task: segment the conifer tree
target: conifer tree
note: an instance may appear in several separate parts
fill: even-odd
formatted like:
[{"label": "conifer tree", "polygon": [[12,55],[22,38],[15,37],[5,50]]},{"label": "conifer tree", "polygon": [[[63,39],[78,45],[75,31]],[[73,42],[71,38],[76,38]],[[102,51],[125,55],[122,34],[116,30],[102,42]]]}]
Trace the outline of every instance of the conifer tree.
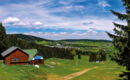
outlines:
[{"label": "conifer tree", "polygon": [[111,10],[111,12],[121,20],[126,21],[127,23],[127,25],[126,26],[121,24],[115,23],[114,21],[115,28],[113,29],[115,33],[116,34],[112,34],[107,32],[108,35],[112,38],[114,46],[116,47],[114,48],[117,48],[119,52],[114,53],[114,56],[111,58],[114,60],[120,65],[125,66],[127,70],[127,72],[123,72],[123,74],[119,76],[123,78],[123,80],[130,80],[130,0],[122,0],[124,6],[126,10],[126,13],[124,14]]},{"label": "conifer tree", "polygon": [[7,46],[7,42],[6,38],[7,38],[5,29],[2,24],[1,22],[0,25],[0,59],[2,59],[1,53],[5,50],[6,50]]}]

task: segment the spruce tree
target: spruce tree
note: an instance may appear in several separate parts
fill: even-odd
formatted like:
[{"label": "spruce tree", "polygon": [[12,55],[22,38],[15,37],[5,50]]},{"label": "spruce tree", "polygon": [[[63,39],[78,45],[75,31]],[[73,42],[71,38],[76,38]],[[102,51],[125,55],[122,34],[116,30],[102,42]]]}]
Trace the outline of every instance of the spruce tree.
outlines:
[{"label": "spruce tree", "polygon": [[114,53],[114,56],[111,58],[114,60],[120,65],[125,66],[127,70],[125,73],[124,71],[122,75],[119,76],[123,78],[123,80],[130,80],[130,0],[122,0],[124,6],[126,10],[126,13],[124,14],[111,10],[112,13],[120,19],[120,20],[128,22],[127,23],[127,24],[126,26],[121,24],[115,23],[114,21],[115,28],[113,29],[115,33],[116,34],[112,34],[107,32],[108,35],[112,38],[113,42],[114,45],[116,49],[118,49],[119,52]]},{"label": "spruce tree", "polygon": [[6,38],[7,38],[5,29],[2,24],[1,22],[0,24],[0,59],[2,59],[1,53],[5,50],[7,49],[7,42]]}]

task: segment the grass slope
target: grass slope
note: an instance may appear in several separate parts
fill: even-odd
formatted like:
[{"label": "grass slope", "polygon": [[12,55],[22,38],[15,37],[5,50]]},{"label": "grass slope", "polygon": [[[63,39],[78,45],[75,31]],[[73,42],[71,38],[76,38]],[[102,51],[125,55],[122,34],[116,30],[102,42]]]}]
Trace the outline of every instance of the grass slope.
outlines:
[{"label": "grass slope", "polygon": [[63,80],[62,78],[67,75],[81,71],[85,69],[93,68],[94,67],[98,67],[87,72],[81,75],[71,79],[74,80],[113,80],[118,79],[118,76],[120,72],[125,70],[125,68],[117,65],[116,63],[108,60],[104,62],[97,63],[93,62],[89,62],[87,56],[82,56],[82,59],[80,60],[78,60],[76,56],[74,60],[59,59],[55,58],[51,58],[46,60],[44,65],[40,65],[40,68],[38,69],[31,65],[21,66],[23,65],[11,66],[6,66],[1,63],[3,62],[0,62],[0,76],[1,80]]},{"label": "grass slope", "polygon": [[42,68],[38,69],[31,65],[28,65],[24,66],[26,65],[22,66],[24,65],[10,66],[5,66],[1,61],[0,64],[0,80],[47,80],[46,74],[47,76],[47,74]]},{"label": "grass slope", "polygon": [[120,72],[124,70],[125,70],[125,68],[117,65],[116,63],[108,60],[109,61],[102,62],[100,63],[88,62],[88,57],[86,56],[82,56],[82,59],[80,60],[74,59],[76,60],[70,60],[60,59],[52,58],[45,61],[45,65],[44,65],[40,67],[44,67],[42,68],[49,73],[57,75],[61,77],[63,77],[70,74],[81,71],[85,69],[91,68],[97,66],[98,68],[91,70],[84,74],[78,77],[73,78],[72,80],[113,80],[117,79]]}]

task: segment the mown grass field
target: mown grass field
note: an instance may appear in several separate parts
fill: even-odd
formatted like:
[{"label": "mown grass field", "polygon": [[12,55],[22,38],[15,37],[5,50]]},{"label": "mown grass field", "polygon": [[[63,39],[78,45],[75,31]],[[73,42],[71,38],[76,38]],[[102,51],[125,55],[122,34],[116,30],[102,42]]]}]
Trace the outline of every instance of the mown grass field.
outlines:
[{"label": "mown grass field", "polygon": [[47,76],[46,78],[47,74],[42,68],[38,69],[31,65],[24,65],[10,66],[5,66],[2,62],[1,60],[0,63],[0,80],[47,80]]},{"label": "mown grass field", "polygon": [[[125,68],[120,66],[116,63],[112,61],[109,60],[109,57],[107,57],[107,61],[105,61],[98,63],[93,62],[89,62],[89,57],[87,56],[82,56],[81,60],[77,59],[77,57],[76,55],[74,60],[62,59],[54,58],[46,59],[44,65],[40,65],[40,68],[37,68],[32,65],[28,65],[22,66],[23,65],[11,66],[7,66],[3,65],[2,61],[0,61],[0,80],[63,80],[63,77],[73,73],[79,72],[85,69],[93,68],[94,67],[98,67],[87,72],[79,76],[72,78],[72,80],[115,80],[119,78],[118,76],[121,72],[125,70]],[[99,49],[106,48],[107,48],[109,52],[106,54],[112,54],[111,52],[115,51],[114,47],[112,46],[108,46],[106,45],[111,45],[111,43],[105,42],[74,42],[67,44],[69,43],[65,44],[67,43],[65,42],[62,43],[66,45],[65,46],[99,46],[97,47],[88,47],[82,48],[80,49],[85,50],[98,51]],[[40,42],[37,44],[48,45],[53,43]],[[54,43],[54,45],[58,44],[56,43]]]},{"label": "mown grass field", "polygon": [[88,62],[88,57],[86,56],[82,56],[82,59],[80,60],[76,59],[74,60],[70,60],[58,59],[52,58],[45,61],[45,65],[41,65],[41,69],[42,68],[49,73],[57,75],[60,77],[63,77],[72,73],[78,72],[82,70],[92,68],[96,66],[99,68],[94,69],[89,71],[84,74],[74,78],[71,80],[115,80],[119,78],[118,75],[119,75],[121,71],[125,70],[125,68],[118,65],[116,63],[109,60],[108,60],[104,62],[97,63],[93,62]]},{"label": "mown grass field", "polygon": [[40,65],[40,67],[39,69],[35,67],[32,65],[28,65],[24,66],[20,65],[14,66],[6,66],[1,63],[3,62],[0,62],[0,79],[3,80],[62,80],[62,76],[63,77],[70,74],[81,71],[82,70],[92,68],[96,66],[98,68],[94,69],[93,69],[85,73],[84,74],[74,78],[71,80],[113,80],[118,79],[118,76],[121,71],[125,70],[125,68],[117,65],[116,63],[108,60],[104,62],[97,63],[93,62],[89,62],[87,56],[82,56],[82,58],[83,59],[79,60],[75,57],[75,59],[73,60],[59,59],[55,58],[51,58],[46,60],[44,65]]}]

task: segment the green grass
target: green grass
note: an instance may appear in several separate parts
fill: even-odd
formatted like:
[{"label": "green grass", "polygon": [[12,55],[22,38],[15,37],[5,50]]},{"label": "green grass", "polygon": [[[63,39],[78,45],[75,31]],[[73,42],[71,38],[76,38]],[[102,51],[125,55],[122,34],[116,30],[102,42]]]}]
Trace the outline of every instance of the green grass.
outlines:
[{"label": "green grass", "polygon": [[22,66],[24,65],[10,66],[6,66],[1,63],[3,62],[0,62],[0,76],[1,80],[47,80],[47,77],[45,77],[49,74],[53,74],[57,75],[61,77],[68,75],[72,73],[78,72],[85,69],[92,68],[96,66],[99,68],[94,69],[89,71],[84,74],[74,78],[71,80],[113,80],[117,79],[120,72],[124,70],[125,70],[125,68],[118,65],[116,63],[109,60],[108,60],[104,62],[97,63],[93,62],[89,62],[88,60],[88,56],[82,56],[82,59],[80,60],[78,60],[76,56],[74,60],[61,59],[53,58],[52,58],[45,60],[45,64],[44,65],[40,65],[40,68],[38,69],[33,66],[34,65],[30,65]]},{"label": "green grass", "polygon": [[47,66],[46,65],[41,65],[42,68],[49,73],[58,75],[62,77],[66,75],[80,71],[88,68],[91,68],[97,66],[99,67],[96,69],[91,70],[84,74],[80,76],[73,79],[71,80],[113,80],[117,79],[120,72],[126,69],[124,68],[119,66],[114,62],[108,60],[104,62],[97,63],[93,62],[88,62],[88,57],[86,56],[82,56],[82,59],[80,60],[77,59],[73,60],[58,59],[54,58],[49,59],[45,61],[45,64],[47,64],[53,66],[53,68],[51,68]]},{"label": "green grass", "polygon": [[40,68],[40,69],[35,68],[34,66],[30,65],[22,66],[24,65],[10,66],[6,66],[2,64],[4,63],[0,62],[0,80],[47,80],[46,76],[47,74],[44,70]]},{"label": "green grass", "polygon": [[33,58],[37,53],[38,52],[37,49],[24,49],[24,50],[28,55],[29,53],[29,60],[32,60]]},{"label": "green grass", "polygon": [[103,63],[105,64],[101,66],[96,69],[91,70],[84,74],[80,76],[73,79],[71,80],[115,80],[119,78],[120,77],[118,77],[120,72],[124,70],[124,68],[119,66],[116,64],[112,62],[106,62],[108,63]]},{"label": "green grass", "polygon": [[87,51],[85,50],[89,51],[93,51],[96,52],[100,49],[107,49],[111,50],[111,47],[113,50],[113,46],[108,46],[113,44],[110,42],[99,42],[85,41],[78,41],[74,42],[64,41],[56,41],[52,42],[48,41],[40,41],[35,43],[46,46],[53,46],[51,45],[56,46],[56,44],[60,43],[61,44],[63,45],[61,46],[65,46],[69,47],[67,46],[72,47],[78,47],[81,49],[79,50]]}]

